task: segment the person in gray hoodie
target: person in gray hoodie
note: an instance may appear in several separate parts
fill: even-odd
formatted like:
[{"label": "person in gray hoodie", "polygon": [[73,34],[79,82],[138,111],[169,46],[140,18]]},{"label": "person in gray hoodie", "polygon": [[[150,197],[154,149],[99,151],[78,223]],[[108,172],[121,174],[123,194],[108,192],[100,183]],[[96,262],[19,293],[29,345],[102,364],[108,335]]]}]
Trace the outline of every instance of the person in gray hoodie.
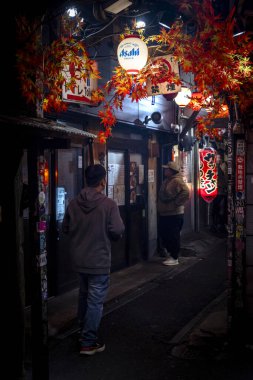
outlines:
[{"label": "person in gray hoodie", "polygon": [[165,179],[163,182],[158,195],[157,209],[159,217],[159,234],[164,248],[170,253],[170,257],[162,263],[165,265],[176,265],[179,263],[178,258],[180,247],[180,235],[184,220],[184,205],[189,198],[189,190],[187,185],[184,181],[179,167],[175,162],[171,161],[167,165],[163,165]]},{"label": "person in gray hoodie", "polygon": [[70,202],[66,210],[62,226],[63,232],[68,234],[70,240],[71,253],[73,260],[74,270],[78,273],[80,281],[78,308],[78,317],[81,331],[80,340],[80,354],[92,355],[98,352],[104,351],[105,345],[98,341],[98,331],[102,316],[104,301],[109,287],[111,263],[111,241],[119,239],[122,235],[125,228],[115,201],[107,197],[103,192],[106,186],[106,170],[100,163],[86,167],[85,174],[87,187],[81,190],[78,196]]}]

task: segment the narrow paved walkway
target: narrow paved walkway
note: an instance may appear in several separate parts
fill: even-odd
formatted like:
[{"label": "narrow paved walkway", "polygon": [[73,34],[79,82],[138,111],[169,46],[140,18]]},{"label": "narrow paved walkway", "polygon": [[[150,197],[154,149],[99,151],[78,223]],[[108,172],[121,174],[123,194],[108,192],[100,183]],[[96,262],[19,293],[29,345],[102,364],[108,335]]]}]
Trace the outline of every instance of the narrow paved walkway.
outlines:
[{"label": "narrow paved walkway", "polygon": [[[217,244],[224,244],[223,254],[225,258],[225,239],[217,238],[217,236],[207,231],[193,232],[183,235],[182,242],[182,246],[180,254],[180,265],[175,267],[170,267],[161,265],[165,258],[157,256],[153,256],[149,261],[144,261],[125,269],[112,273],[111,278],[111,282],[105,306],[105,313],[125,302],[124,300],[130,297],[135,297],[142,293],[149,286],[153,286],[151,283],[153,280],[163,276],[177,274],[187,269],[198,261],[202,259],[213,250],[215,251]],[[51,298],[48,303],[49,336],[64,335],[76,328],[76,309],[77,305],[78,289],[76,289],[57,297]]]},{"label": "narrow paved walkway", "polygon": [[[50,352],[50,379],[58,380],[119,380],[165,380],[194,379],[190,377],[181,377],[174,371],[175,359],[171,355],[171,339],[215,298],[225,290],[226,284],[226,263],[224,251],[224,242],[220,240],[209,252],[201,257],[188,257],[182,258],[182,265],[176,268],[169,268],[166,273],[151,280],[147,289],[142,292],[137,296],[130,299],[104,316],[101,326],[101,334],[106,344],[106,351],[91,357],[80,357],[77,342],[77,334],[73,334],[51,341]],[[216,380],[207,373],[205,379]],[[182,270],[185,262],[185,270]]]}]

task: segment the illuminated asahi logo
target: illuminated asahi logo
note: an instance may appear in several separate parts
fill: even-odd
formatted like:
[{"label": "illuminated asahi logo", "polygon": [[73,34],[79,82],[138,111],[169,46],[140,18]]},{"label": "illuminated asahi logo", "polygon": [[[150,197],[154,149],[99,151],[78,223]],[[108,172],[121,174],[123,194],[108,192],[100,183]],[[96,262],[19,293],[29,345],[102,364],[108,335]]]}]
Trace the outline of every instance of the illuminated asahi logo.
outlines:
[{"label": "illuminated asahi logo", "polygon": [[119,55],[119,57],[121,57],[125,58],[130,57],[128,58],[139,56],[140,52],[139,48],[135,49],[136,48],[133,48],[129,51],[123,48]]},{"label": "illuminated asahi logo", "polygon": [[118,59],[120,64],[122,68],[126,70],[128,74],[132,74],[133,75],[138,73],[145,65],[147,61],[148,55],[148,51],[147,46],[144,41],[140,38],[136,36],[128,36],[123,40],[121,41],[118,47],[117,52]]}]

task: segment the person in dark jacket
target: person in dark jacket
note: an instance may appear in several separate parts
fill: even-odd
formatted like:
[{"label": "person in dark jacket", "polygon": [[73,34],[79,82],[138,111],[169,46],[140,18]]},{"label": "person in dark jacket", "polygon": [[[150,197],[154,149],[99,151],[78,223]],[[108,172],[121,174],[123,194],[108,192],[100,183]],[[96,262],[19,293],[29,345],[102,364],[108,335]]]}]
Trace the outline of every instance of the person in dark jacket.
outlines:
[{"label": "person in dark jacket", "polygon": [[167,165],[163,165],[165,178],[159,191],[158,198],[157,208],[159,219],[159,234],[164,248],[170,253],[170,257],[163,262],[164,265],[176,265],[179,263],[178,258],[180,247],[180,235],[184,220],[184,204],[189,200],[189,190],[187,185],[184,181],[182,176],[180,173],[180,169],[175,162],[171,161]]},{"label": "person in dark jacket", "polygon": [[80,354],[92,355],[105,349],[105,345],[98,341],[97,335],[102,316],[104,301],[108,290],[110,277],[111,261],[111,240],[118,240],[122,235],[125,228],[118,209],[116,202],[103,194],[106,184],[106,170],[100,163],[86,167],[85,175],[87,187],[81,190],[80,194],[70,202],[66,210],[62,226],[63,232],[69,235],[71,251],[75,271],[79,274],[80,284],[78,307],[78,317],[81,331],[80,342],[81,346],[80,350]]}]

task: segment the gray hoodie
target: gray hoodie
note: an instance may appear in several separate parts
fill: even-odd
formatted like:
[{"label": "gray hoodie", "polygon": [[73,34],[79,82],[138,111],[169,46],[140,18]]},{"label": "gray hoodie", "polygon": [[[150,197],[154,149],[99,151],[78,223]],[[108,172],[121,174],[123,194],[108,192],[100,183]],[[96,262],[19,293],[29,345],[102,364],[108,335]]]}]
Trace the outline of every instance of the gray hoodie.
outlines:
[{"label": "gray hoodie", "polygon": [[119,212],[118,207],[114,200],[99,192],[94,188],[88,187],[81,191],[79,195],[69,203],[64,218],[62,226],[63,232],[69,235],[70,241],[70,250],[73,260],[74,268],[77,272],[93,274],[106,274],[110,272],[111,264],[111,240],[116,240],[120,238],[123,233],[125,228]]}]

